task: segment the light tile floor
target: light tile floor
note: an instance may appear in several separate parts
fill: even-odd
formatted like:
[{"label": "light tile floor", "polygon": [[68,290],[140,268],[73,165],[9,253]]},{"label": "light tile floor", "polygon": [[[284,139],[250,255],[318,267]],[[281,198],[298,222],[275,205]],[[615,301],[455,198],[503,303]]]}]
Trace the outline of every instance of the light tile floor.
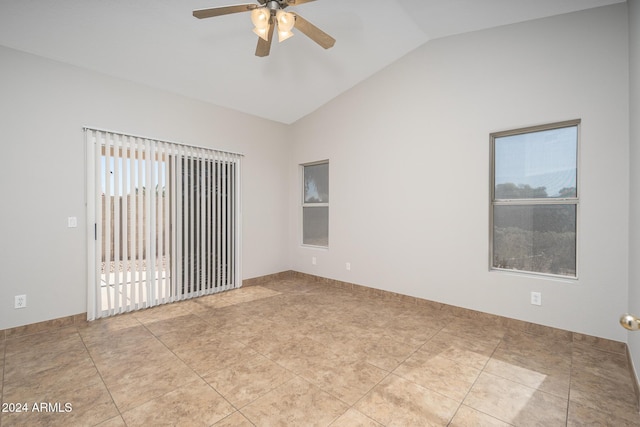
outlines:
[{"label": "light tile floor", "polygon": [[625,355],[601,350],[587,344],[523,333],[419,306],[296,279],[286,279],[71,327],[0,341],[1,426],[149,426],[172,425],[197,426],[509,426],[640,425],[640,417],[634,408],[632,383]]}]

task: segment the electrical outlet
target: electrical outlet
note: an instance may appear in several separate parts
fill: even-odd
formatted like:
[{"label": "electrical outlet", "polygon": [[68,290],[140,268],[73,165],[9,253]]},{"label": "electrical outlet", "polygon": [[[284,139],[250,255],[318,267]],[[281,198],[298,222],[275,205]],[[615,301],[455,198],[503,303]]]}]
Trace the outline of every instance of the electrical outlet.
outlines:
[{"label": "electrical outlet", "polygon": [[317,260],[316,257],[312,257],[312,260],[311,258],[312,265],[316,265],[317,264]]},{"label": "electrical outlet", "polygon": [[26,295],[18,295],[16,296],[15,297],[14,304],[14,308],[17,309],[24,308],[27,306],[27,302]]},{"label": "electrical outlet", "polygon": [[542,304],[541,297],[541,293],[539,292],[531,292],[531,304],[541,306]]},{"label": "electrical outlet", "polygon": [[347,271],[350,271],[351,269],[351,264],[350,262],[346,262],[345,267]]}]

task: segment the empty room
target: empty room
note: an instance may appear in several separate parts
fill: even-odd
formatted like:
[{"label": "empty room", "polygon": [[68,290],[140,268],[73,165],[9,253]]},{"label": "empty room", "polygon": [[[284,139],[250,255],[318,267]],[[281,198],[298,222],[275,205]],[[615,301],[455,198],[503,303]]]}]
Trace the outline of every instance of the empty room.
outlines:
[{"label": "empty room", "polygon": [[1,0],[0,5],[0,220],[0,426],[531,426],[640,426],[640,0],[348,0],[252,0],[235,4],[229,0],[107,2],[95,0]]}]

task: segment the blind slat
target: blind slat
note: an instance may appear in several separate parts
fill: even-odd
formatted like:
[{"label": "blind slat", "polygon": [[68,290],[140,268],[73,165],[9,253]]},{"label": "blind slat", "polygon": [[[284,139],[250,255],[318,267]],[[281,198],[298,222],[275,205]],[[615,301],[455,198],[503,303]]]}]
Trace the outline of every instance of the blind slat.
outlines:
[{"label": "blind slat", "polygon": [[105,150],[105,165],[104,169],[105,183],[104,197],[105,201],[104,207],[105,225],[105,230],[104,249],[103,262],[106,262],[105,268],[106,278],[104,285],[104,297],[106,300],[108,314],[112,314],[112,305],[110,281],[111,281],[111,263],[112,259],[111,248],[111,209],[112,205],[111,180],[110,170],[111,166],[111,148],[109,145],[109,149]]}]

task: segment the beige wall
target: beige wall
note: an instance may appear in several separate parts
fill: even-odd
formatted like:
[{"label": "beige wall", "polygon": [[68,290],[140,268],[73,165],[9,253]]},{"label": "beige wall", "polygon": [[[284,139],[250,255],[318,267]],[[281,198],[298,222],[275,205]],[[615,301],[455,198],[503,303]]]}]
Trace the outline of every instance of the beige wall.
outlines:
[{"label": "beige wall", "polygon": [[[627,4],[605,7],[430,41],[292,126],[293,154],[290,166],[290,189],[292,267],[296,270],[536,323],[621,341],[627,338],[617,323],[620,313],[627,309],[628,257],[629,128]],[[558,280],[488,271],[489,211],[489,136],[491,132],[578,118],[583,119],[580,153],[579,280]],[[330,159],[330,249],[322,250],[300,247],[298,164],[322,159]],[[530,305],[530,291],[542,292],[542,307]],[[346,271],[345,262],[351,262],[351,271]]]},{"label": "beige wall", "polygon": [[[243,278],[250,278],[289,269],[286,253],[288,248],[287,159],[289,151],[286,135],[286,126],[99,74],[39,57],[0,47],[0,123],[3,153],[0,157],[0,292],[0,329],[86,312],[86,248],[84,146],[82,126],[90,126],[161,139],[243,153]],[[13,298],[19,294],[27,294],[28,308],[17,310],[13,309]],[[67,228],[68,216],[78,216],[78,228]]]},{"label": "beige wall", "polygon": [[[630,69],[630,148],[631,182],[630,193],[630,251],[629,256],[630,262],[629,293],[628,297],[629,303],[628,311],[640,317],[640,168],[640,38],[640,0],[628,0],[629,13]],[[640,374],[640,332],[629,332],[628,341],[636,372]]]}]

